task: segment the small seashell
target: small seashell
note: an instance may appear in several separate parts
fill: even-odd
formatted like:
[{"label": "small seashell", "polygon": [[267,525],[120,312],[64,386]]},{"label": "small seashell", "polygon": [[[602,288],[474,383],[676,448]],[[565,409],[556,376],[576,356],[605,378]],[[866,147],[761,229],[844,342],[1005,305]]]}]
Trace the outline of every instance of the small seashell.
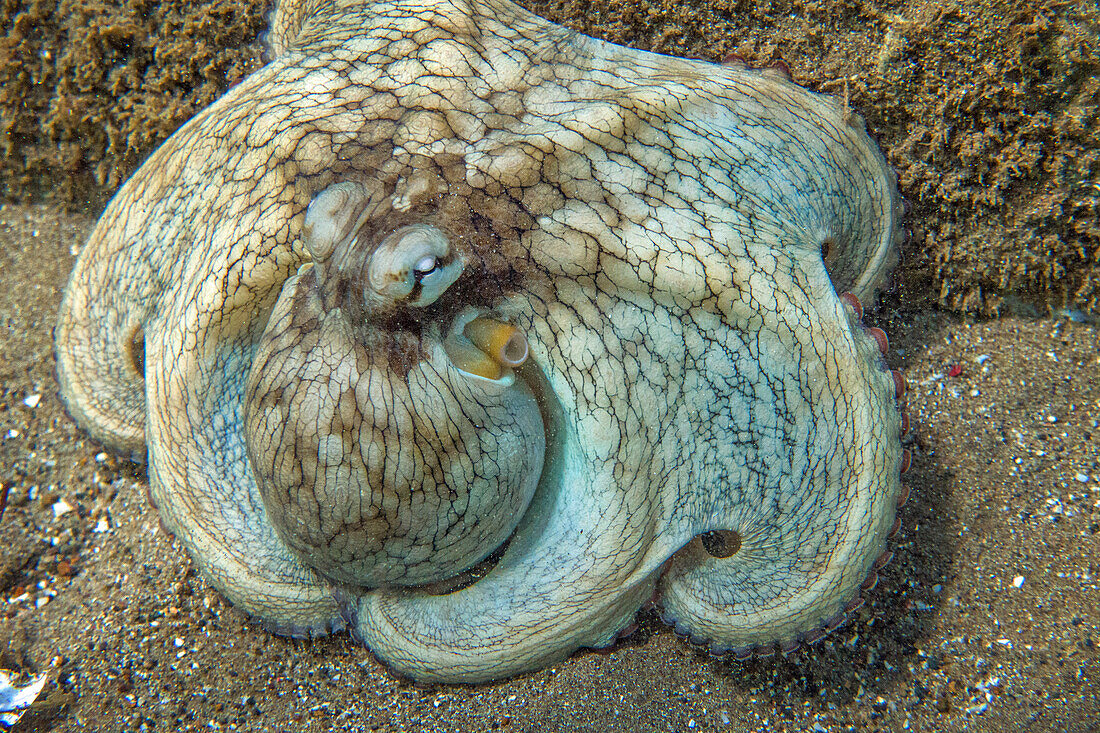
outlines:
[{"label": "small seashell", "polygon": [[20,719],[25,711],[39,696],[47,681],[47,673],[42,673],[32,678],[26,686],[17,687],[12,684],[12,672],[5,670],[0,670],[0,724],[7,728],[13,727]]}]

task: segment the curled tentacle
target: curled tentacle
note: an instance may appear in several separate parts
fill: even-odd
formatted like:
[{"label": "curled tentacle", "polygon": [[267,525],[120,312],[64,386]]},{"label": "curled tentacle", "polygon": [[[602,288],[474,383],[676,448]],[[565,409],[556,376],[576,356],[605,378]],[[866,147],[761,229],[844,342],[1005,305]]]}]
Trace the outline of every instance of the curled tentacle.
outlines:
[{"label": "curled tentacle", "polygon": [[[536,494],[501,559],[484,578],[456,592],[438,595],[424,590],[381,589],[350,600],[346,609],[352,633],[395,670],[421,681],[478,682],[502,678],[560,661],[580,647],[602,647],[614,642],[620,631],[629,627],[638,608],[652,595],[660,558],[647,550],[654,531],[652,506],[621,501],[598,511],[577,511],[578,507],[604,505],[608,496],[619,492],[611,471],[593,472],[583,458],[591,452],[574,419],[564,413],[545,383],[533,383],[546,415],[548,434],[556,437],[547,450],[546,466]],[[623,554],[621,543],[623,537],[637,537],[634,553]]]},{"label": "curled tentacle", "polygon": [[[847,319],[839,302],[830,323],[828,360],[813,364],[814,350],[802,348],[798,373],[772,370],[769,384],[821,385],[804,391],[813,401],[797,407],[776,425],[785,425],[777,437],[771,432],[772,416],[758,406],[752,421],[759,453],[773,456],[766,465],[747,455],[731,464],[730,484],[721,483],[701,491],[703,495],[687,507],[678,524],[701,531],[674,555],[659,587],[662,616],[682,633],[709,642],[715,652],[794,642],[813,629],[826,626],[862,590],[892,530],[898,489],[897,474],[901,465],[900,414],[893,406],[894,379],[888,371],[876,368],[878,344]],[[785,386],[776,395],[777,402],[792,407],[803,399]],[[807,436],[809,440],[782,440],[782,436]],[[835,376],[829,378],[829,363],[836,364]]]}]

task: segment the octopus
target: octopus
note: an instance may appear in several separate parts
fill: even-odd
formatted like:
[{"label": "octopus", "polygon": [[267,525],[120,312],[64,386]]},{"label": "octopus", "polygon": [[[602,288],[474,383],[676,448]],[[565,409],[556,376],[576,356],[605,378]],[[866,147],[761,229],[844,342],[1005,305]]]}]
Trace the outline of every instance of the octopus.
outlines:
[{"label": "octopus", "polygon": [[427,682],[478,682],[518,675],[557,663],[579,649],[608,647],[630,629],[640,608],[653,608],[680,635],[720,656],[765,656],[817,641],[859,606],[886,560],[903,488],[904,379],[885,365],[886,334],[861,324],[862,307],[885,283],[905,235],[895,173],[846,103],[793,84],[783,69],[672,58],[601,42],[548,22],[505,0],[281,0],[265,40],[270,61],[184,125],[147,160],[109,203],[74,266],[55,332],[59,383],[70,414],[96,440],[147,463],[150,495],[162,521],[224,598],[274,633],[306,638],[346,630],[398,674]]}]

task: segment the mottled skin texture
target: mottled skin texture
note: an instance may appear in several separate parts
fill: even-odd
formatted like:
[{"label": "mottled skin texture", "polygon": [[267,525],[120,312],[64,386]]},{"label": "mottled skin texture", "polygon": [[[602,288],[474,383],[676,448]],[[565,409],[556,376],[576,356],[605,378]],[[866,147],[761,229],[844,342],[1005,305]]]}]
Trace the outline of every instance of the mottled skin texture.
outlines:
[{"label": "mottled skin texture", "polygon": [[[78,422],[103,442],[147,457],[154,503],[205,574],[232,602],[277,632],[322,634],[345,624],[387,664],[419,680],[478,681],[513,675],[558,661],[580,647],[609,645],[650,598],[679,631],[739,656],[814,640],[843,617],[883,554],[899,497],[901,413],[879,347],[838,292],[871,297],[897,256],[900,210],[894,176],[857,118],[840,101],[810,93],[780,73],[675,59],[608,45],[553,25],[503,0],[466,2],[289,0],[278,7],[268,41],[274,59],[176,132],[123,187],[104,213],[71,277],[55,337],[64,398]],[[508,499],[523,510],[507,548],[488,572],[462,587],[399,588],[401,569],[432,564],[434,546],[400,524],[427,501],[451,518],[423,536],[476,535],[475,477],[506,497],[534,473],[535,496]],[[531,353],[507,383],[535,400],[485,390],[448,349],[457,317],[470,310],[520,329]],[[426,306],[400,286],[417,253],[401,242],[378,271],[371,255],[393,232],[424,224],[462,274]],[[496,548],[477,546],[436,575],[454,574]],[[380,581],[375,550],[407,540],[409,556],[391,552]],[[343,525],[375,544],[365,549],[340,533]]]}]

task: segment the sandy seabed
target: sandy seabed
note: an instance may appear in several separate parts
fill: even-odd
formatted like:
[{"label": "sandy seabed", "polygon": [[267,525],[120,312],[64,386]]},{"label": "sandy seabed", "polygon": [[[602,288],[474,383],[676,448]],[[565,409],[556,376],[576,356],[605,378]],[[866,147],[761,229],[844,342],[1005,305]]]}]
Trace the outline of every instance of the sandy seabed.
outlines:
[{"label": "sandy seabed", "polygon": [[20,730],[295,730],[784,731],[882,730],[1093,731],[1100,729],[1100,579],[1100,333],[1094,325],[1062,319],[965,320],[933,310],[906,310],[905,286],[866,320],[891,336],[890,366],[904,369],[910,384],[912,470],[903,478],[911,490],[893,560],[855,619],[818,645],[785,658],[736,662],[713,659],[690,648],[649,613],[640,614],[640,631],[608,653],[582,652],[559,665],[512,681],[482,686],[417,687],[390,674],[368,651],[344,637],[300,642],[267,634],[227,604],[195,570],[184,550],[160,529],[142,467],[113,457],[79,431],[62,409],[54,373],[51,330],[67,274],[92,222],[50,206],[0,207],[0,469],[9,500],[0,531],[0,668],[51,673],[48,689],[20,724]]}]

